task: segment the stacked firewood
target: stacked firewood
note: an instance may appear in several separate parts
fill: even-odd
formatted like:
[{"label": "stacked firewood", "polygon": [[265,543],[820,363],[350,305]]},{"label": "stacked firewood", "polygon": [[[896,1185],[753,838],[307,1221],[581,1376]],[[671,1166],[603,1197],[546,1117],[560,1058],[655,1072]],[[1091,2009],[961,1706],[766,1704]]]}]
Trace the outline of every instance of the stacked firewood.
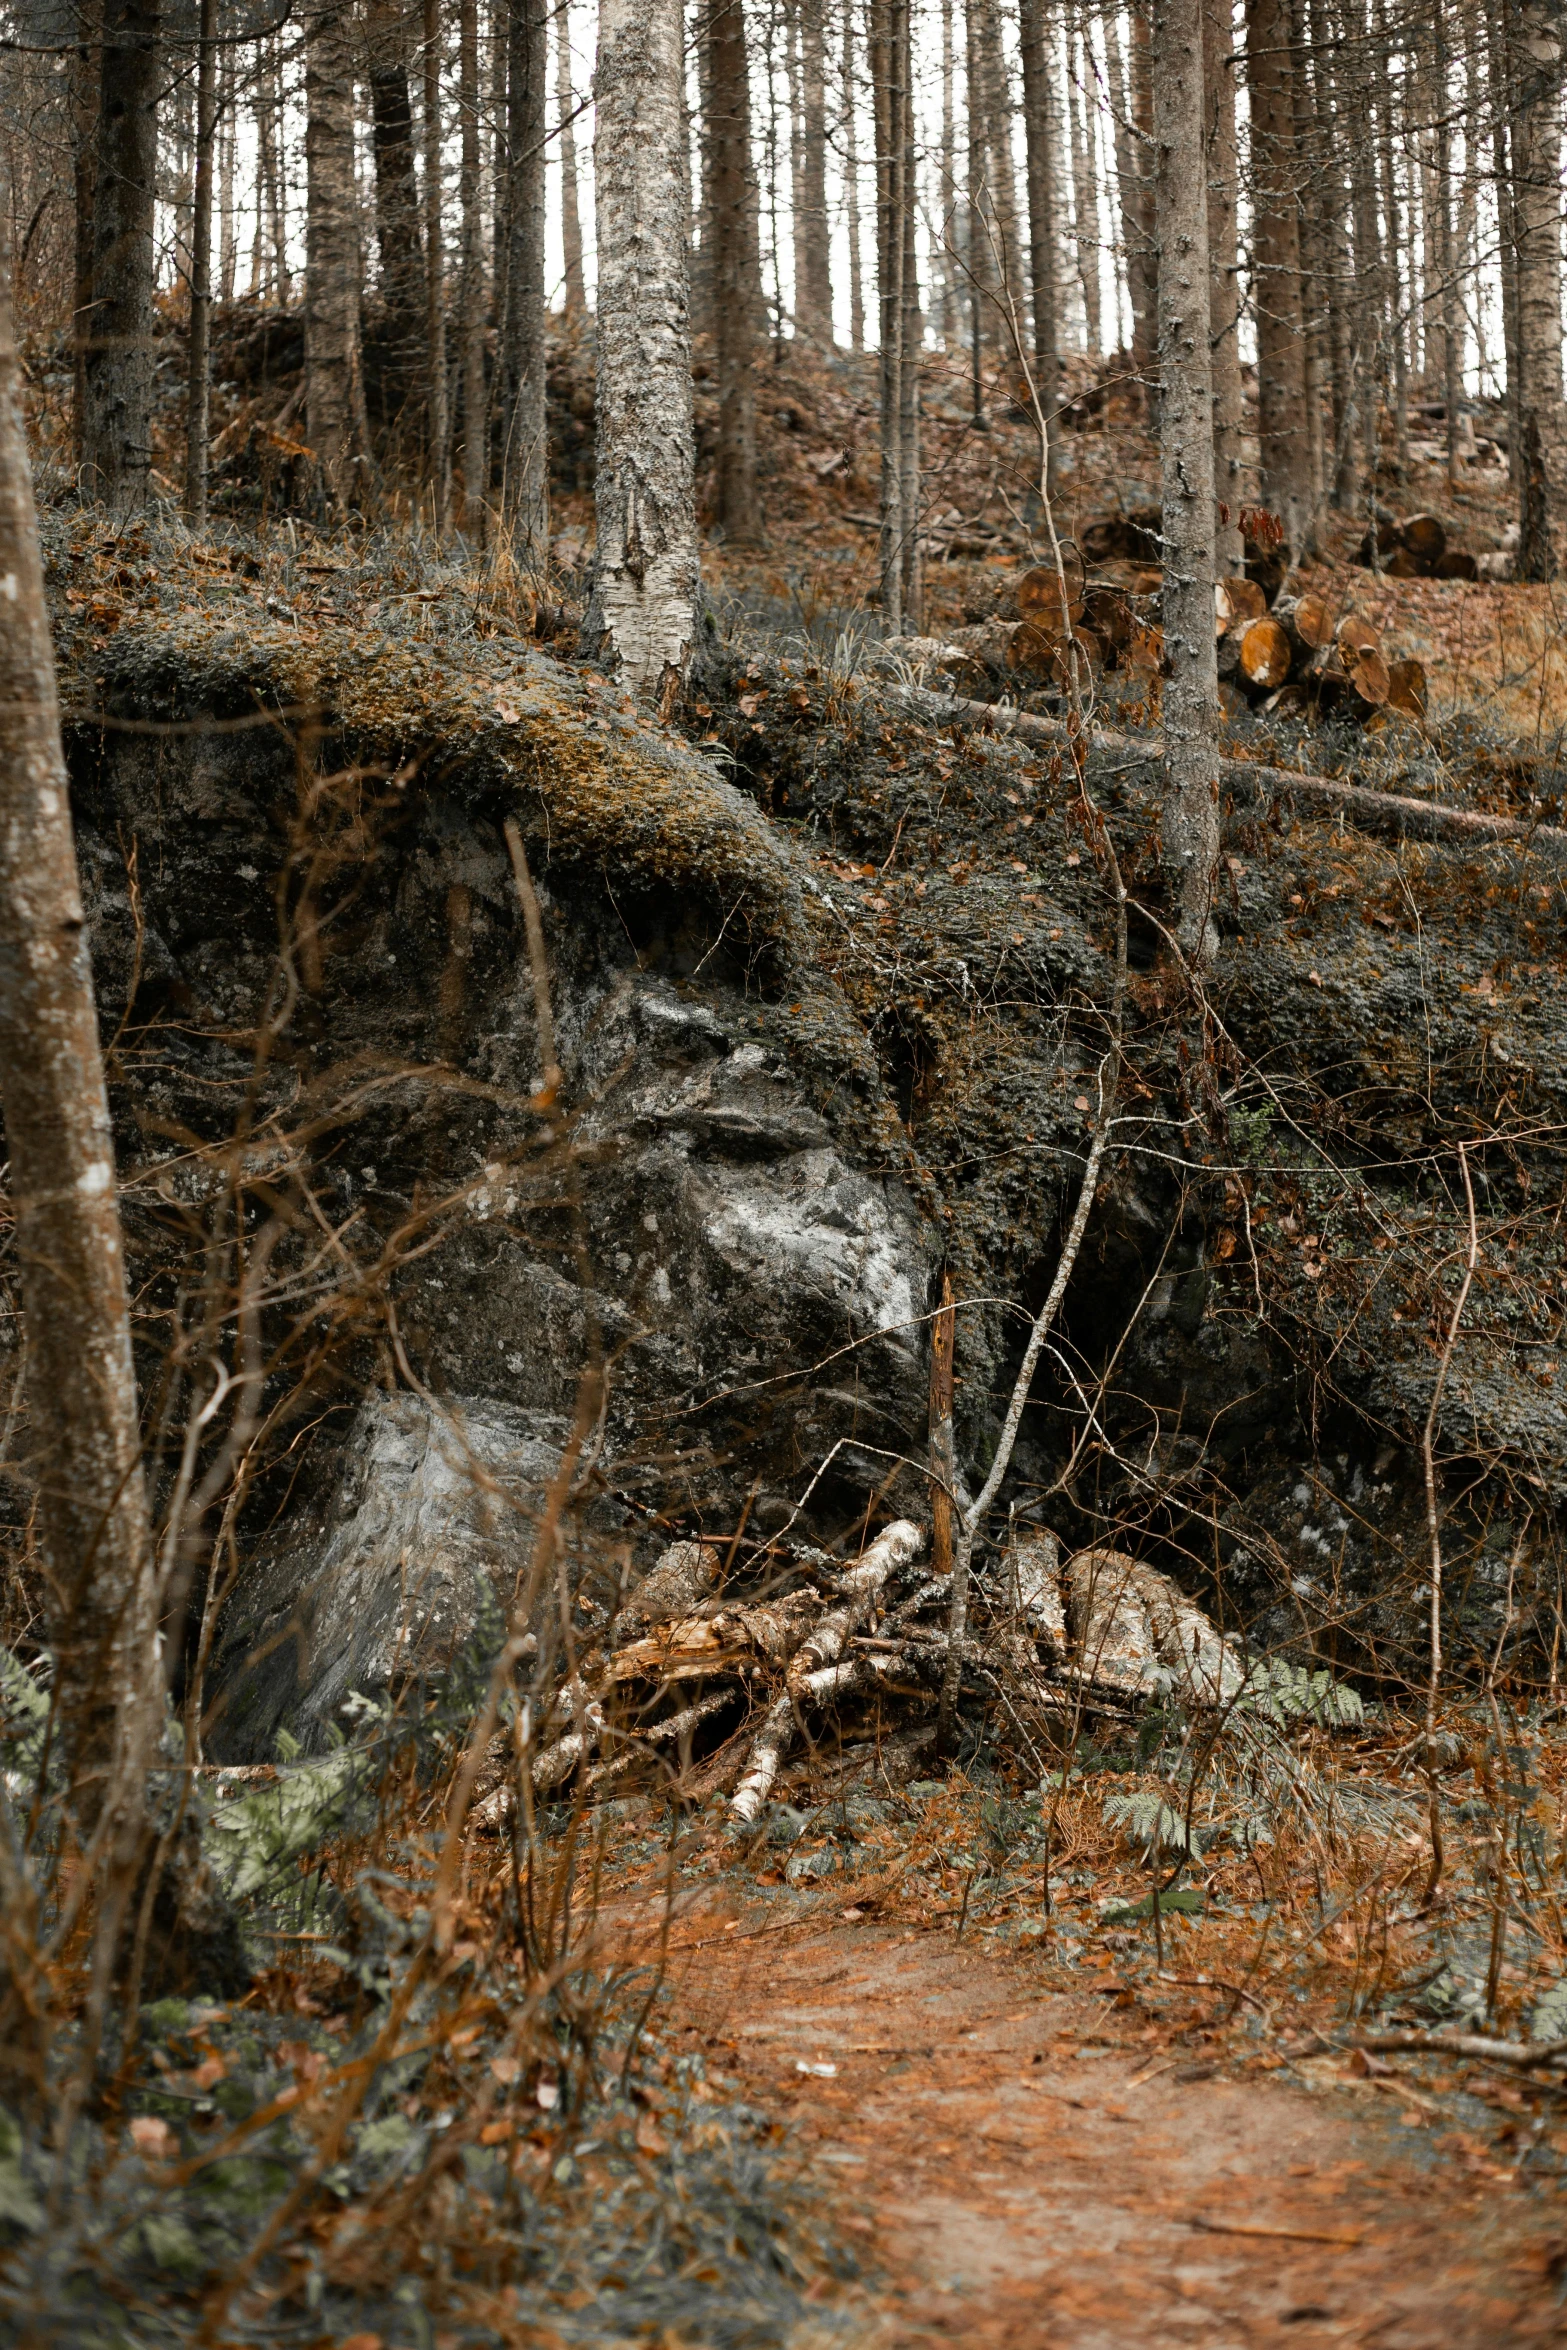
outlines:
[{"label": "stacked firewood", "polygon": [[[796,1750],[814,1755],[866,1736],[898,1738],[906,1752],[930,1743],[949,1658],[950,1579],[924,1566],[925,1529],[906,1519],[887,1526],[853,1562],[801,1547],[758,1553],[737,1589],[717,1546],[693,1541],[674,1543],[556,1689],[540,1721],[530,1768],[534,1794],[554,1800],[660,1783],[689,1797],[727,1791],[736,1821],[755,1822]],[[1062,1563],[1056,1537],[1036,1529],[1009,1548],[997,1583],[972,1611],[961,1652],[967,1699],[988,1702],[1041,1745],[1067,1738],[1085,1715],[1130,1719],[1144,1703],[1172,1698],[1197,1708],[1230,1707],[1246,1686],[1247,1668],[1235,1645],[1164,1575],[1109,1547],[1086,1550]],[[500,1775],[478,1816],[495,1827],[510,1811],[509,1780]]]},{"label": "stacked firewood", "polygon": [[1481,575],[1479,563],[1473,554],[1449,545],[1446,527],[1435,513],[1419,513],[1401,520],[1385,508],[1377,507],[1372,524],[1358,546],[1354,559],[1362,567],[1373,568],[1392,578],[1433,578],[1441,580],[1476,581]]},{"label": "stacked firewood", "polygon": [[1388,658],[1379,629],[1359,613],[1337,613],[1325,597],[1309,593],[1278,601],[1270,612],[1251,610],[1245,581],[1225,581],[1218,585],[1219,672],[1265,710],[1292,708],[1313,716],[1335,711],[1366,720],[1387,709],[1418,719],[1425,714],[1428,681],[1418,660]]}]

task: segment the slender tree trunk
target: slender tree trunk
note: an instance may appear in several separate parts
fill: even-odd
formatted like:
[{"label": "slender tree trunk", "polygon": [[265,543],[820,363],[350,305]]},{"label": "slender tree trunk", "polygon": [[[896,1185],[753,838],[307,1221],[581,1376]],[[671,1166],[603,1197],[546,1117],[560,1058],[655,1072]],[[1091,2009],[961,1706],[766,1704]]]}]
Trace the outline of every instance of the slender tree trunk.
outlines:
[{"label": "slender tree trunk", "polygon": [[[51,641],[10,303],[9,256],[0,256],[0,574],[9,584],[0,602],[0,1085],[28,1342],[28,1398],[47,1633],[54,1669],[54,1743],[67,1768],[77,1835],[100,1873],[98,1935],[101,1958],[111,1954],[141,1854],[147,1777],[162,1696],[153,1605],[153,1566],[110,1123],[86,926],[78,882]],[[0,1990],[0,2066],[23,2068],[19,2034],[27,2022]],[[10,1971],[5,1928],[19,1927],[14,1883],[1,1903],[0,1974]],[[105,155],[107,169],[128,150],[120,140]]]},{"label": "slender tree trunk", "polygon": [[1388,348],[1393,370],[1393,409],[1396,473],[1402,483],[1408,476],[1408,331],[1409,289],[1403,263],[1405,258],[1396,170],[1394,85],[1390,67],[1391,37],[1384,0],[1375,0],[1378,119],[1377,157],[1382,199]]},{"label": "slender tree trunk", "polygon": [[434,524],[438,537],[448,528],[450,503],[450,434],[445,323],[444,240],[442,221],[440,68],[441,64],[440,0],[423,0],[422,121],[425,227],[426,300],[425,354],[427,437]]},{"label": "slender tree trunk", "polygon": [[217,0],[200,0],[190,296],[191,301],[188,360],[185,504],[188,517],[200,527],[207,518],[210,387],[211,264],[214,150],[217,125]]},{"label": "slender tree trunk", "polygon": [[1131,104],[1135,137],[1132,150],[1135,166],[1136,240],[1130,257],[1135,288],[1133,367],[1144,388],[1149,421],[1157,419],[1158,399],[1156,351],[1158,308],[1155,165],[1153,155],[1153,103],[1150,17],[1152,0],[1132,0],[1128,12],[1130,38]]},{"label": "slender tree trunk", "polygon": [[1097,182],[1093,142],[1094,118],[1087,75],[1086,48],[1082,35],[1074,33],[1070,42],[1068,93],[1075,201],[1075,251],[1082,296],[1086,347],[1089,356],[1098,357],[1104,350],[1100,272],[1100,248]]},{"label": "slender tree trunk", "polygon": [[580,317],[586,305],[576,146],[575,111],[576,99],[573,81],[568,9],[560,3],[555,12],[556,91],[559,138],[565,312],[570,320]]},{"label": "slender tree trunk", "polygon": [[902,428],[903,277],[906,248],[903,226],[906,85],[903,70],[907,0],[871,0],[870,62],[875,101],[880,357],[880,488],[879,585],[884,629],[889,636],[901,633],[903,619],[904,540]]},{"label": "slender tree trunk", "polygon": [[508,0],[507,35],[506,305],[498,364],[501,387],[503,506],[513,547],[524,566],[541,570],[548,558],[549,526],[546,353],[545,198],[549,0]]},{"label": "slender tree trunk", "polygon": [[305,350],[307,431],[325,496],[336,513],[346,513],[355,495],[355,422],[359,319],[353,111],[354,79],[350,28],[344,0],[313,0],[305,18],[307,215],[306,233]]},{"label": "slender tree trunk", "polygon": [[1181,951],[1192,961],[1210,962],[1218,946],[1212,911],[1219,846],[1216,648],[1214,630],[1214,428],[1210,354],[1208,222],[1204,127],[1204,0],[1155,0],[1153,72],[1159,303],[1158,348],[1164,573],[1160,612],[1169,674],[1162,693],[1166,757],[1162,844]]},{"label": "slender tree trunk", "polygon": [[1512,0],[1512,204],[1517,262],[1518,403],[1514,459],[1520,529],[1517,576],[1534,581],[1558,577],[1567,563],[1567,422],[1562,379],[1561,252],[1562,217],[1560,95],[1562,55],[1560,23],[1548,0]]},{"label": "slender tree trunk", "polygon": [[93,295],[85,357],[84,477],[88,486],[114,510],[131,511],[146,502],[151,490],[157,131],[163,36],[161,0],[107,0],[104,16],[98,159],[93,210]]},{"label": "slender tree trunk", "polygon": [[[995,164],[990,151],[983,30],[983,0],[964,0],[966,91],[966,215],[963,248],[967,270],[976,368],[995,321],[986,313],[993,309],[998,283],[994,192]],[[975,414],[980,415],[980,396],[976,381]],[[877,0],[869,0],[873,24]],[[878,155],[882,147],[878,130]]]},{"label": "slender tree trunk", "polygon": [[1319,150],[1322,160],[1322,217],[1332,411],[1333,449],[1330,497],[1336,509],[1352,511],[1357,493],[1356,442],[1356,376],[1353,345],[1353,269],[1350,231],[1351,197],[1343,160],[1348,141],[1343,125],[1342,89],[1335,54],[1337,45],[1326,0],[1311,0],[1313,45],[1320,65],[1316,87]]},{"label": "slender tree trunk", "polygon": [[857,89],[854,26],[856,0],[843,0],[842,78],[844,114],[844,162],[846,225],[850,279],[850,345],[855,354],[864,352],[865,324],[857,127]]},{"label": "slender tree trunk", "polygon": [[1237,576],[1244,570],[1244,541],[1239,519],[1245,503],[1242,378],[1239,342],[1239,268],[1237,238],[1238,172],[1232,0],[1204,0],[1203,17],[1205,86],[1204,112],[1208,194],[1207,222],[1211,318],[1211,374],[1214,409],[1214,466],[1216,499],[1215,562],[1219,576]]},{"label": "slender tree trunk", "polygon": [[1368,511],[1375,536],[1376,483],[1379,449],[1381,388],[1385,364],[1385,282],[1376,196],[1369,20],[1363,0],[1354,0],[1346,10],[1347,29],[1354,35],[1358,57],[1352,57],[1345,71],[1354,78],[1340,84],[1344,115],[1359,133],[1350,147],[1351,190],[1354,219],[1354,266],[1358,283],[1356,401]]},{"label": "slender tree trunk", "polygon": [[219,112],[220,119],[218,180],[219,238],[219,298],[226,307],[234,302],[236,290],[237,256],[235,211],[236,117],[237,77],[235,48],[231,43],[224,48],[221,66]]},{"label": "slender tree trunk", "polygon": [[[956,160],[954,0],[941,0],[940,19],[942,93],[942,122],[939,166],[940,228],[940,286],[939,329],[944,350],[952,352],[961,338],[961,299],[955,246],[958,235],[958,193]],[[852,9],[852,0],[845,0],[846,20]]]},{"label": "slender tree trunk", "polygon": [[798,0],[802,150],[802,168],[796,187],[796,266],[795,311],[797,327],[827,350],[833,345],[832,295],[826,181],[827,134],[824,23],[824,0]]},{"label": "slender tree trunk", "polygon": [[1309,540],[1314,545],[1326,491],[1326,452],[1324,438],[1324,405],[1326,349],[1325,263],[1319,199],[1321,158],[1317,154],[1314,109],[1316,60],[1312,57],[1307,20],[1307,0],[1291,0],[1292,81],[1297,183],[1301,191],[1297,217],[1301,256],[1302,368],[1305,397],[1304,419],[1310,506]]},{"label": "slender tree trunk", "polygon": [[905,629],[918,635],[923,627],[923,566],[920,548],[920,380],[924,322],[920,304],[916,244],[916,130],[913,97],[912,0],[898,0],[895,18],[900,49],[898,67],[902,88],[902,160],[899,191],[902,252],[900,279],[899,433],[899,514],[902,532],[901,614]]},{"label": "slender tree trunk", "polygon": [[486,298],[481,190],[481,141],[478,0],[459,0],[460,217],[462,246],[459,331],[463,413],[463,528],[478,543],[485,537],[489,483],[488,402],[485,360]]},{"label": "slender tree trunk", "polygon": [[83,0],[78,21],[79,37],[70,54],[68,96],[71,132],[74,211],[73,226],[73,396],[72,429],[73,454],[80,464],[86,446],[87,356],[91,339],[94,255],[94,196],[97,172],[102,69],[101,45],[103,29],[102,0]]},{"label": "slender tree trunk", "polygon": [[1252,164],[1254,185],[1253,280],[1257,325],[1259,430],[1262,504],[1280,517],[1291,554],[1297,561],[1309,546],[1312,508],[1306,402],[1297,199],[1297,168],[1292,96],[1291,19],[1283,0],[1247,0],[1247,67],[1251,101]]},{"label": "slender tree trunk", "polygon": [[1126,70],[1117,14],[1111,11],[1104,22],[1113,114],[1118,211],[1121,225],[1120,258],[1131,319],[1131,342],[1128,356],[1134,377],[1146,386],[1151,371],[1154,328],[1147,305],[1148,277],[1142,206],[1142,152],[1133,119],[1134,91]]},{"label": "slender tree trunk", "polygon": [[1449,487],[1456,490],[1461,478],[1462,343],[1458,293],[1458,260],[1453,230],[1451,104],[1447,0],[1438,0],[1436,22],[1435,98],[1438,120],[1435,144],[1435,200],[1437,207],[1436,255],[1440,292],[1440,343]]},{"label": "slender tree trunk", "polygon": [[597,552],[584,640],[589,654],[615,669],[637,693],[667,709],[688,667],[698,628],[699,560],[694,508],[694,442],[687,275],[689,192],[683,120],[683,22],[678,0],[601,0],[596,95],[595,179],[598,265]]},{"label": "slender tree trunk", "polygon": [[749,76],[742,0],[708,0],[705,19],[708,101],[704,178],[711,245],[710,267],[719,421],[713,518],[731,546],[757,546],[763,537],[757,492],[754,369],[761,305],[761,280],[756,193],[751,151]]},{"label": "slender tree trunk", "polygon": [[[1059,470],[1055,422],[1061,403],[1061,377],[1057,272],[1058,232],[1045,0],[1020,0],[1019,18],[1030,242],[1030,269],[1033,318],[1033,360],[1039,399],[1047,423],[1045,467],[1047,494],[1053,499],[1058,487]],[[1023,338],[1021,317],[1013,317],[1020,344]]]},{"label": "slender tree trunk", "polygon": [[[1022,319],[1026,276],[1012,139],[1014,109],[1006,56],[1002,40],[998,0],[977,0],[990,201],[990,230],[995,250],[992,264],[997,292],[1012,316]],[[992,322],[998,347],[1005,350],[1010,336],[1000,331],[1000,318]]]},{"label": "slender tree trunk", "polygon": [[393,416],[401,409],[418,377],[422,337],[424,256],[416,180],[413,118],[409,76],[406,0],[368,0],[367,27],[379,278],[390,357],[388,411]]}]

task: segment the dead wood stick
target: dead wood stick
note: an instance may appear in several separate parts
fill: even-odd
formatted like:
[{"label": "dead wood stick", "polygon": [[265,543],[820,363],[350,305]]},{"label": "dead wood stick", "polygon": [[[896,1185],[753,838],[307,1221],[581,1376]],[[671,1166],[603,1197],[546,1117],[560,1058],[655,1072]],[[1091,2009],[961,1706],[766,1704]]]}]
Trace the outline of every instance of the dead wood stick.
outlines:
[{"label": "dead wood stick", "polygon": [[[1225,786],[1258,796],[1269,794],[1324,802],[1370,829],[1390,829],[1402,834],[1457,834],[1477,839],[1525,842],[1559,854],[1567,852],[1567,829],[1419,800],[1409,796],[1381,792],[1336,779],[1224,757],[1219,764]],[[1001,706],[944,696],[938,702],[938,720],[970,728],[988,725],[999,733],[1015,733],[1023,739],[1064,745],[1069,737],[1066,722]],[[1164,756],[1163,736],[1136,737],[1106,729],[1092,730],[1093,750],[1151,762]]]},{"label": "dead wood stick", "polygon": [[870,1546],[860,1561],[840,1577],[842,1604],[828,1613],[798,1650],[788,1668],[789,1689],[796,1691],[807,1684],[816,1671],[839,1657],[849,1636],[858,1629],[887,1581],[917,1555],[924,1542],[924,1531],[909,1520],[896,1520]]},{"label": "dead wood stick", "polygon": [[936,1573],[944,1577],[951,1572],[953,1552],[953,1491],[956,1476],[953,1422],[955,1316],[950,1270],[942,1270],[940,1304],[932,1325],[929,1388],[929,1445],[932,1474],[932,1563]]},{"label": "dead wood stick", "polygon": [[1357,2035],[1350,2045],[1372,2053],[1418,2052],[1447,2053],[1502,2063],[1523,2071],[1567,2060],[1567,2038],[1533,2044],[1505,2041],[1473,2034],[1405,2029]]}]

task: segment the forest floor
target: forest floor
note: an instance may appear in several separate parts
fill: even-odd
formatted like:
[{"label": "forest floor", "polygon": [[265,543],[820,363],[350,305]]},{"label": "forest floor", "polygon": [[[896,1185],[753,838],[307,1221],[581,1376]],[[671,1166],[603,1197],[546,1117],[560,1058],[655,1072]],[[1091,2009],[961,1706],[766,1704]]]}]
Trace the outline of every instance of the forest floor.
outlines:
[{"label": "forest floor", "polygon": [[[1430,2096],[1412,2085],[1357,2078],[1342,2055],[1312,2056],[1315,2040],[1238,2060],[1209,2022],[1229,2004],[1221,1991],[1107,1981],[1090,1991],[1042,1988],[1037,1968],[936,1931],[906,1931],[824,1909],[784,1922],[726,1885],[684,1907],[668,1943],[674,2006],[689,2045],[715,2049],[742,2096],[785,2117],[811,2165],[838,2180],[838,2224],[860,2239],[876,2272],[888,2350],[956,2342],[984,2350],[1120,2350],[1204,2341],[1213,2350],[1286,2342],[1374,2344],[1385,2350],[1481,2350],[1567,2337],[1561,2282],[1567,2242],[1557,2197],[1519,2194],[1506,2164],[1468,2165],[1445,2146]],[[617,1921],[635,1935],[638,1914],[626,1906]]]}]

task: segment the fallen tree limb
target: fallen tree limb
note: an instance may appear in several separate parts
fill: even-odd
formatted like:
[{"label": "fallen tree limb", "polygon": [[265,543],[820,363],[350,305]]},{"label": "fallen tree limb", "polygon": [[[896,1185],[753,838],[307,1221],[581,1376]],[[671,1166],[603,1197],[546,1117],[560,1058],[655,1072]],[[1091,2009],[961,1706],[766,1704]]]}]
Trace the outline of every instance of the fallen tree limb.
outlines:
[{"label": "fallen tree limb", "polygon": [[[1315,802],[1333,808],[1369,830],[1390,830],[1399,836],[1434,837],[1457,835],[1482,840],[1517,841],[1558,855],[1567,854],[1567,829],[1429,802],[1300,771],[1281,769],[1235,758],[1220,759],[1221,780],[1229,790],[1260,798],[1274,796]],[[954,696],[934,696],[938,720],[968,728],[988,727],[999,734],[1015,734],[1024,740],[1065,746],[1069,735],[1065,721]],[[1162,735],[1135,736],[1097,727],[1090,736],[1093,751],[1152,762],[1164,756]]]},{"label": "fallen tree limb", "polygon": [[1455,2054],[1474,2059],[1483,2059],[1527,2070],[1567,2060],[1567,2039],[1528,2043],[1497,2040],[1486,2036],[1465,2033],[1403,2029],[1357,2035],[1350,2045],[1371,2053],[1419,2052]]}]

